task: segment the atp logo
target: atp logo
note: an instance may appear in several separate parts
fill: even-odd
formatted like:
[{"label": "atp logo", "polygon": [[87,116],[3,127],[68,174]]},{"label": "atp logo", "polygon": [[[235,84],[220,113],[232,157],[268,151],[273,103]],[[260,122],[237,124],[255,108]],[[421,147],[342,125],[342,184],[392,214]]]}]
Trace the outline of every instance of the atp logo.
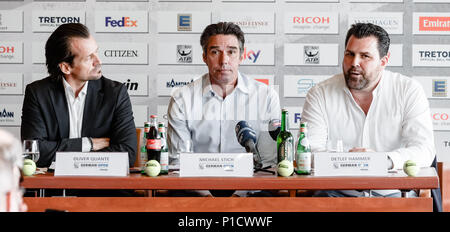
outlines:
[{"label": "atp logo", "polygon": [[253,50],[247,50],[247,48],[244,48],[244,55],[243,53],[244,57],[243,56],[244,60],[245,60],[249,59],[248,60],[252,61],[252,63],[256,63],[258,59],[261,54],[261,50],[256,51],[256,52]]}]

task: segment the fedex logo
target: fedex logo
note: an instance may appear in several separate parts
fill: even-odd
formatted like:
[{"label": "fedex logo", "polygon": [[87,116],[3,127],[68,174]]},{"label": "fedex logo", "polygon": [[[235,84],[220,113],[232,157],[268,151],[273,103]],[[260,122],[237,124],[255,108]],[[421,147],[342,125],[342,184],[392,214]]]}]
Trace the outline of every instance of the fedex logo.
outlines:
[{"label": "fedex logo", "polygon": [[108,26],[115,27],[137,27],[137,20],[130,20],[130,17],[123,17],[119,20],[115,20],[110,17],[106,17],[105,20],[105,26],[108,27]]},{"label": "fedex logo", "polygon": [[244,52],[243,56],[245,56],[242,58],[247,59],[253,62],[253,64],[254,62],[255,64],[259,57],[260,56],[261,50],[259,50],[256,52],[253,50],[247,50],[247,48],[244,48]]}]

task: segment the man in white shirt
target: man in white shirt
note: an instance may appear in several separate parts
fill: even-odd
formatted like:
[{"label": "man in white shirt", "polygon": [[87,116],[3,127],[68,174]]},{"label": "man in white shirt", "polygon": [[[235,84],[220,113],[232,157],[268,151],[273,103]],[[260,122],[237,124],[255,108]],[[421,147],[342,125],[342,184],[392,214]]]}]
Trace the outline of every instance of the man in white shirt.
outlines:
[{"label": "man in white shirt", "polygon": [[27,85],[22,110],[21,140],[30,139],[39,140],[40,156],[36,166],[48,168],[55,159],[56,151],[77,151],[81,152],[98,151],[105,151],[128,152],[130,167],[134,164],[137,147],[137,140],[131,104],[126,88],[122,83],[110,80],[103,76],[101,70],[101,62],[98,56],[98,46],[95,40],[90,34],[88,28],[82,24],[72,23],[60,25],[50,36],[45,47],[47,69],[50,76]]},{"label": "man in white shirt", "polygon": [[238,142],[235,131],[235,127],[238,122],[243,120],[247,121],[256,132],[257,144],[262,159],[263,167],[276,164],[276,145],[267,131],[269,120],[280,118],[280,108],[278,95],[273,88],[245,76],[238,71],[239,66],[243,59],[244,43],[244,34],[236,24],[222,22],[209,25],[203,32],[200,40],[203,50],[203,60],[208,66],[208,73],[186,86],[176,91],[171,98],[168,110],[168,146],[173,153],[188,140],[192,140],[194,152],[213,153],[232,153],[247,152]]},{"label": "man in white shirt", "polygon": [[[428,101],[420,84],[411,78],[385,70],[389,60],[390,55],[388,51],[390,40],[386,31],[380,27],[372,24],[359,23],[352,26],[347,33],[343,63],[343,74],[336,75],[316,85],[308,92],[303,109],[302,120],[308,123],[308,134],[313,151],[325,151],[336,146],[337,141],[342,140],[344,147],[344,151],[355,152],[386,152],[388,156],[387,164],[389,169],[402,169],[404,162],[408,160],[413,160],[421,167],[429,167],[435,156],[432,125]],[[368,193],[352,190],[346,191],[318,191],[316,196],[364,196]],[[399,196],[399,190],[374,190],[373,194],[384,196]]]}]

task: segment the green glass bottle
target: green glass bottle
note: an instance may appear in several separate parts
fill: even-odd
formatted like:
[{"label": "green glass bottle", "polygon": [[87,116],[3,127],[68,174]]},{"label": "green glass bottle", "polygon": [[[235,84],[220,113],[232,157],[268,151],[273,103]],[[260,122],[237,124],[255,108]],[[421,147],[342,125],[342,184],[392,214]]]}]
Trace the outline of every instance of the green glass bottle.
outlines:
[{"label": "green glass bottle", "polygon": [[158,127],[158,133],[160,133],[161,141],[161,150],[160,161],[161,169],[160,174],[168,174],[169,167],[168,169],[169,162],[168,151],[167,141],[167,137],[165,129],[165,125],[164,122],[159,122]]},{"label": "green glass bottle", "polygon": [[296,156],[296,173],[299,174],[303,175],[307,175],[311,174],[311,171],[312,157],[310,144],[307,137],[307,123],[305,122],[301,122],[300,127],[300,133],[297,147]]},{"label": "green glass bottle", "polygon": [[278,163],[286,159],[292,162],[294,161],[294,140],[292,135],[288,129],[288,112],[286,109],[282,109],[281,129],[277,137],[277,159]]}]

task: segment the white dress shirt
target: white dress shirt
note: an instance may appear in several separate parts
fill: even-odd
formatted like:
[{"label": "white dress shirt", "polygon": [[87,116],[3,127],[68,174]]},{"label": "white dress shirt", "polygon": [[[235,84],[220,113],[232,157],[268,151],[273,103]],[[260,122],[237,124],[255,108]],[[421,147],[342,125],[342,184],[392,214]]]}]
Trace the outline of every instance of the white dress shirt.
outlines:
[{"label": "white dress shirt", "polygon": [[[320,151],[329,150],[335,146],[337,140],[343,140],[344,152],[354,147],[369,148],[378,152],[386,152],[393,163],[393,169],[402,169],[404,162],[408,160],[413,160],[421,167],[429,167],[435,156],[435,150],[432,123],[430,115],[429,104],[421,85],[415,80],[397,73],[384,70],[381,80],[373,92],[373,99],[369,109],[367,115],[355,101],[346,84],[343,74],[336,75],[316,85],[308,92],[303,109],[302,120],[308,122],[308,137],[313,151]],[[383,195],[389,194],[399,190],[374,190]],[[342,192],[356,196],[364,196],[359,192],[351,190]]]},{"label": "white dress shirt", "polygon": [[[65,94],[67,101],[69,117],[69,126],[70,124],[69,133],[69,138],[81,138],[81,134],[84,108],[87,91],[88,81],[85,84],[80,92],[76,98],[75,93],[73,89],[65,79],[66,78],[62,78],[64,86]],[[91,143],[87,137],[82,137],[82,152],[89,152],[91,149]]]},{"label": "white dress shirt", "polygon": [[245,76],[239,73],[236,88],[224,99],[213,91],[208,73],[195,81],[175,91],[170,101],[168,109],[168,145],[172,153],[178,144],[189,139],[192,140],[194,152],[211,153],[240,153],[245,152],[245,148],[238,143],[236,136],[235,127],[238,122],[242,120],[249,122],[250,126],[256,131],[256,135],[258,139],[257,144],[263,163],[263,167],[276,164],[276,143],[270,136],[268,132],[268,122],[273,119],[279,119],[281,115],[278,95],[273,88]]},{"label": "white dress shirt", "polygon": [[316,151],[326,150],[335,145],[337,140],[342,140],[345,152],[354,147],[364,147],[380,152],[387,152],[388,156],[392,161],[394,169],[402,169],[404,162],[408,160],[414,160],[420,167],[429,167],[435,156],[434,137],[428,101],[421,85],[414,79],[385,70],[379,83],[373,92],[373,100],[366,115],[354,99],[346,85],[343,74],[336,75],[316,85],[308,92],[303,109],[302,120],[308,122],[308,134],[312,149]]}]

